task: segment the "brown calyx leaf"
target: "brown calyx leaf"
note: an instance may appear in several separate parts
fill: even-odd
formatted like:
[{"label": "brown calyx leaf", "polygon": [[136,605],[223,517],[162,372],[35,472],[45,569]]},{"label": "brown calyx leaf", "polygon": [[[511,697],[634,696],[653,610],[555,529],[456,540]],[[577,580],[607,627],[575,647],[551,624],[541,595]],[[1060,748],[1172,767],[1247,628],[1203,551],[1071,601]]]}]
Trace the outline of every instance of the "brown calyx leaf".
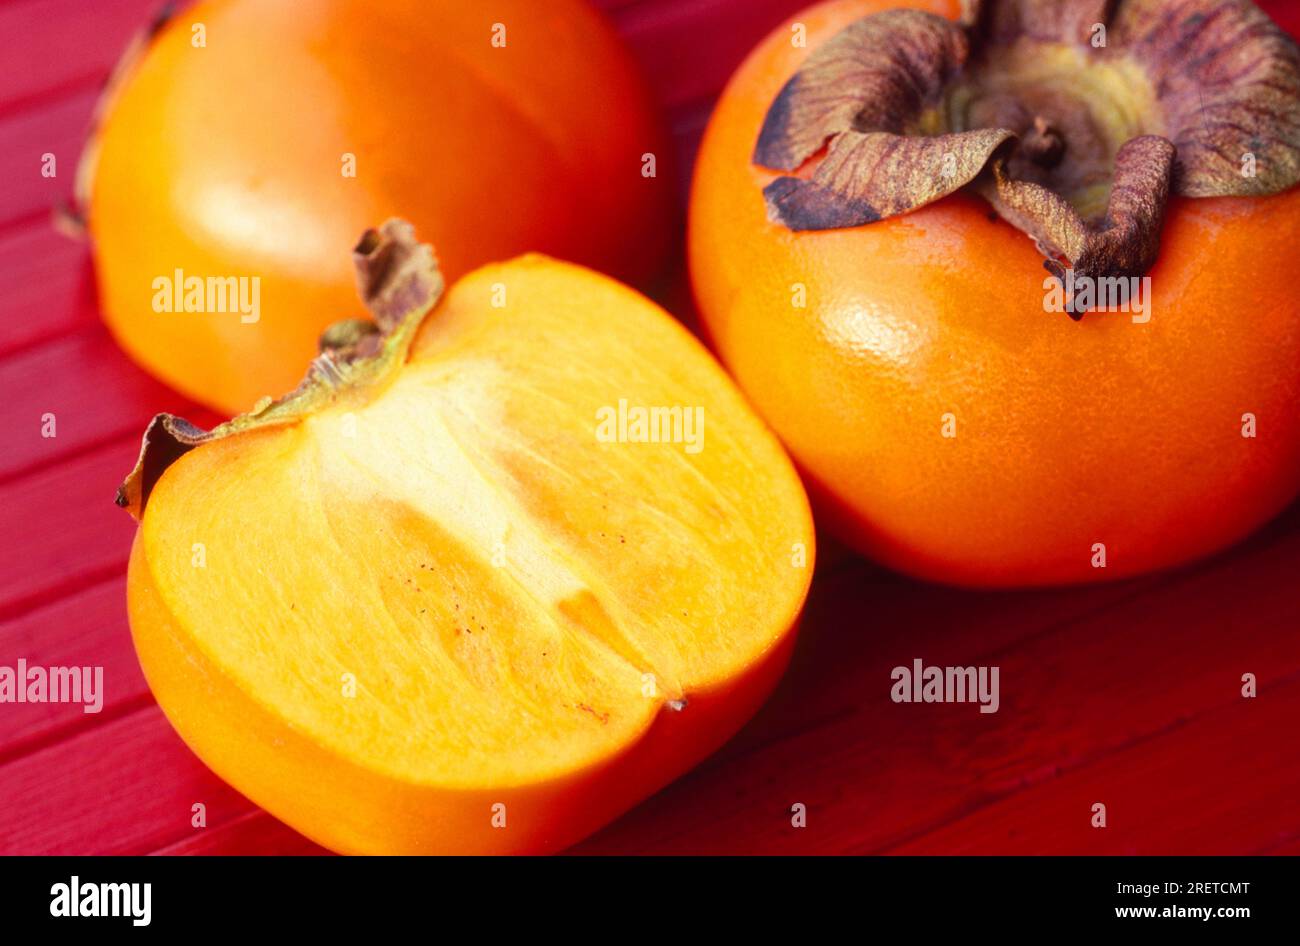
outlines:
[{"label": "brown calyx leaf", "polygon": [[968,185],[986,197],[1004,218],[1036,240],[1052,273],[1074,272],[1097,278],[1142,275],[1154,264],[1169,191],[1192,197],[1273,194],[1300,182],[1300,48],[1248,0],[984,0],[974,3],[968,23],[957,23],[918,11],[892,10],[859,19],[813,51],[769,106],[752,158],[755,164],[789,172],[763,189],[770,219],[795,231],[857,226],[911,211]]},{"label": "brown calyx leaf", "polygon": [[146,428],[138,461],[117,492],[116,503],[141,520],[150,493],[165,470],[182,455],[203,443],[270,426],[291,423],[318,412],[347,392],[364,390],[372,394],[384,388],[400,370],[419,327],[442,295],[445,284],[431,245],[418,243],[410,223],[394,218],[364,234],[353,252],[359,292],[374,320],[346,319],[329,327],[321,336],[320,353],[310,364],[304,380],[292,392],[276,400],[265,398],[251,410],[207,432],[175,415],[158,413]]},{"label": "brown calyx leaf", "polygon": [[[1059,194],[1039,184],[1010,178],[1001,160],[993,164],[990,177],[982,181],[979,190],[1003,218],[1033,238],[1046,258],[1044,266],[1058,279],[1064,281],[1067,267],[1077,275],[1092,279],[1141,277],[1154,263],[1158,253],[1161,224],[1169,192],[1174,158],[1174,145],[1160,136],[1143,136],[1126,141],[1117,155],[1114,181],[1105,215],[1100,220],[1087,221]],[[1069,307],[1068,312],[1077,321],[1084,313]]]},{"label": "brown calyx leaf", "polygon": [[1125,55],[1142,64],[1157,96],[1165,135],[1177,148],[1175,192],[1187,197],[1260,196],[1283,192],[1300,181],[1300,46],[1249,0],[1127,0],[1119,6],[1111,36],[1117,37]]},{"label": "brown calyx leaf", "polygon": [[359,295],[380,330],[387,333],[392,331],[415,310],[438,299],[445,285],[431,246],[416,241],[413,225],[393,217],[379,228],[367,230],[353,249],[353,258]]},{"label": "brown calyx leaf", "polygon": [[804,67],[787,82],[769,109],[753,155],[754,163],[794,172],[832,139],[828,152],[810,180],[781,176],[764,189],[770,217],[797,231],[857,226],[914,209],[961,188],[982,170],[991,155],[1012,133],[996,129],[928,137],[921,135],[926,124],[934,125],[944,87],[964,66],[970,51],[967,35],[957,24],[938,16],[915,10],[889,10],[854,22],[813,53]]},{"label": "brown calyx leaf", "polygon": [[845,131],[837,136],[810,181],[785,175],[771,182],[764,190],[770,217],[795,231],[854,227],[910,211],[959,190],[980,174],[999,147],[1015,135],[1004,129],[984,129],[976,131],[930,137],[913,137],[876,132]]},{"label": "brown calyx leaf", "polygon": [[196,426],[182,418],[166,413],[159,413],[151,420],[144,434],[140,453],[134,468],[119,487],[115,499],[116,505],[127,509],[135,519],[140,520],[148,497],[161,475],[169,466],[192,448],[217,436],[218,428],[210,432]]},{"label": "brown calyx leaf", "polygon": [[812,53],[802,68],[786,82],[769,109],[753,155],[754,163],[792,172],[822,148],[828,138],[852,130],[907,134],[925,107],[935,103],[949,79],[960,71],[970,53],[966,33],[950,20],[916,10],[889,10],[855,21]]}]

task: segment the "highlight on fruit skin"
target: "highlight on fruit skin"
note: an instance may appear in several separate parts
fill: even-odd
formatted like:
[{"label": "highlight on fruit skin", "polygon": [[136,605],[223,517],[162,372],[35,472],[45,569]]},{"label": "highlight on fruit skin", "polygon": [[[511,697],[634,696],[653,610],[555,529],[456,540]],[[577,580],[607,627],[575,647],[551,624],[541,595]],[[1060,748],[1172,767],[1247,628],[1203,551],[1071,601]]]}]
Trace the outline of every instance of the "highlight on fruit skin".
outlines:
[{"label": "highlight on fruit skin", "polygon": [[[1279,513],[1300,489],[1300,315],[1292,258],[1273,249],[1300,241],[1300,58],[1295,43],[1245,0],[1213,4],[1206,0],[989,0],[971,5],[983,30],[956,26],[963,5],[954,0],[833,0],[799,12],[752,51],[725,88],[700,145],[691,194],[687,253],[704,332],[720,358],[798,462],[823,527],[890,567],[926,579],[979,588],[1098,582],[1170,567],[1219,551]],[[1063,264],[1067,278],[1112,272],[1139,292],[1071,321],[1059,305]],[[1096,23],[1108,25],[1105,48],[1090,41]],[[1124,43],[1137,43],[1142,56],[1133,63]],[[995,39],[979,56],[973,43]]]},{"label": "highlight on fruit skin", "polygon": [[[340,329],[294,393],[207,433],[164,414],[151,423],[139,462],[118,494],[140,522],[128,569],[131,632],[151,690],[180,736],[221,778],[287,824],[334,851],[353,853],[498,853],[556,851],[592,832],[717,749],[765,700],[788,660],[813,567],[814,532],[803,487],[779,444],[701,345],[655,304],[603,275],[535,254],[475,270],[445,292],[430,248],[415,243],[409,225],[394,220],[364,237],[356,252],[359,286],[378,327]],[[658,427],[648,429],[638,408],[660,408]]]},{"label": "highlight on fruit skin", "polygon": [[[102,311],[115,338],[138,364],[184,394],[227,415],[247,411],[259,398],[289,389],[323,329],[354,307],[351,273],[338,250],[373,222],[400,213],[443,250],[442,269],[451,280],[485,263],[534,250],[580,263],[641,286],[658,276],[666,259],[675,197],[668,140],[635,63],[607,22],[583,0],[498,0],[490,4],[445,0],[202,0],[166,18],[127,56],[105,96],[78,177],[79,202],[93,245]],[[213,282],[224,291],[212,303],[201,289],[192,302],[185,287]],[[227,280],[243,296],[226,297]]]}]

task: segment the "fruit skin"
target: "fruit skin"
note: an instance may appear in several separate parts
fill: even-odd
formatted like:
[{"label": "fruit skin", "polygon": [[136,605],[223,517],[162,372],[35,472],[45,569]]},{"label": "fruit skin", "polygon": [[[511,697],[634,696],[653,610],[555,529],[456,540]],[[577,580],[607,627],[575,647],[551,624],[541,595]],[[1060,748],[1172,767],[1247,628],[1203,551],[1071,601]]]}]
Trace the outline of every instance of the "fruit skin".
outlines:
[{"label": "fruit skin", "polygon": [[[592,586],[618,587],[618,573],[637,555],[650,580],[636,583],[658,612],[709,613],[705,596],[721,597],[713,617],[691,624],[706,670],[692,673],[682,709],[634,697],[636,717],[626,731],[617,717],[590,723],[593,743],[577,763],[544,755],[525,759],[534,776],[505,778],[509,766],[489,754],[493,784],[479,785],[468,762],[417,777],[393,771],[422,767],[410,758],[433,740],[427,732],[348,732],[361,724],[368,679],[417,675],[420,668],[360,659],[374,624],[350,625],[346,604],[371,588],[347,585],[356,572],[318,554],[309,534],[294,527],[294,504],[312,508],[335,494],[311,492],[330,467],[290,468],[293,492],[280,492],[270,469],[295,450],[315,418],[292,427],[266,428],[197,447],[169,466],[154,488],[133,547],[127,582],[132,637],[151,690],[174,727],[201,759],[236,789],[313,840],[343,853],[529,853],[559,850],[592,832],[717,749],[766,699],[788,662],[813,566],[813,521],[797,477],[778,444],[702,346],[668,316],[632,291],[596,274],[535,255],[474,271],[456,284],[425,323],[401,376],[375,402],[394,396],[412,371],[414,386],[498,376],[530,396],[486,398],[507,421],[483,443],[522,444],[503,461],[477,443],[466,454],[509,475],[494,484],[505,494],[517,486],[533,521],[543,521],[558,560],[574,559],[576,544],[598,541],[592,526],[619,528],[618,514],[640,504],[657,506],[656,528],[609,545],[609,565]],[[607,458],[608,495],[580,490],[565,504],[558,485],[569,479],[548,462],[591,434],[584,405],[626,385],[632,396],[647,378],[659,378],[676,390],[693,390],[709,410],[708,444],[697,458],[707,492],[690,503],[634,451],[654,447],[629,444]],[[692,549],[636,552],[669,532],[657,517],[693,506],[720,517],[686,524],[709,532],[700,542],[723,547],[748,530],[781,542],[758,557],[786,561],[790,542],[804,542],[809,554],[804,568],[694,576]],[[360,542],[372,550],[363,561],[385,576],[394,568],[392,527],[412,517],[390,513],[392,498],[376,486],[357,495],[368,515],[340,517],[330,540],[341,549]],[[322,636],[339,639],[325,654],[345,653],[363,683],[354,708],[338,698],[338,682],[321,661],[282,661],[283,648],[317,645]],[[449,571],[474,572],[446,550],[461,547],[453,540],[421,543],[438,568],[420,572],[420,607],[450,609],[433,584]],[[583,407],[584,429],[524,422],[521,410],[554,417],[556,384]],[[722,519],[737,483],[757,483],[748,525]],[[213,581],[225,583],[197,629],[185,599]],[[295,644],[288,603],[329,618]],[[560,715],[546,678],[530,676],[513,660],[540,707]],[[376,423],[363,404],[347,404],[358,437],[367,438]],[[407,625],[401,646],[422,655],[429,627]],[[471,703],[453,705],[467,732],[481,731]],[[317,688],[306,717],[291,690],[305,683]],[[229,527],[243,496],[266,504]],[[197,572],[189,551],[201,535],[207,564]],[[493,285],[505,285],[510,303],[503,309],[492,308]],[[507,829],[492,827],[493,804],[506,804]],[[733,652],[731,640],[750,640],[742,659],[709,655]],[[613,730],[633,737],[612,747],[600,741]],[[248,685],[267,673],[281,682],[273,689]],[[546,359],[534,359],[538,338],[552,339]],[[646,494],[642,482],[660,484],[663,497]],[[384,613],[398,614],[404,604],[387,598]],[[406,757],[387,754],[392,745],[411,746]],[[327,607],[320,601],[333,593],[343,606]],[[620,368],[592,382],[603,364]],[[408,428],[400,438],[408,446],[419,435]],[[552,367],[573,360],[589,370]],[[361,750],[338,748],[355,736]],[[750,556],[748,543],[727,555]]]},{"label": "fruit skin", "polygon": [[[118,341],[139,364],[191,398],[232,415],[293,387],[323,328],[355,309],[355,284],[343,248],[374,221],[400,213],[441,250],[443,271],[451,280],[486,262],[533,250],[583,263],[636,283],[659,273],[668,246],[673,200],[667,141],[633,61],[605,22],[581,0],[505,0],[487,6],[446,0],[395,0],[378,5],[357,0],[219,0],[190,7],[167,24],[110,102],[87,155],[92,172],[87,209],[105,318]],[[233,313],[160,313],[153,311],[153,281],[180,270],[187,276],[261,277],[260,321],[248,325]],[[642,177],[642,154],[655,153],[657,177]],[[492,47],[494,23],[506,26],[506,46]],[[206,47],[191,46],[195,23],[204,23]],[[345,154],[355,155],[355,177],[342,175]]]},{"label": "fruit skin", "polygon": [[[746,60],[723,93],[700,148],[691,197],[688,246],[693,285],[705,330],[721,358],[796,459],[820,512],[819,521],[877,560],[919,577],[968,586],[1052,585],[1115,578],[1171,566],[1205,555],[1242,537],[1284,507],[1300,486],[1300,432],[1294,426],[1300,395],[1300,330],[1291,257],[1267,248],[1292,245],[1300,236],[1300,189],[1269,198],[1174,200],[1165,221],[1159,258],[1151,272],[1151,320],[1134,325],[1125,314],[1089,315],[1079,323],[1043,308],[1045,270],[1032,243],[976,199],[960,194],[898,218],[848,230],[793,233],[767,221],[761,189],[777,175],[751,165],[750,156],[768,105],[808,51],[791,47],[789,24],[776,29]],[[801,12],[810,49],[855,19],[889,7],[911,5],[956,17],[958,4],[838,0]],[[1242,437],[1244,413],[1257,417],[1258,437]],[[1106,569],[1092,567],[1095,542],[1106,545]],[[806,286],[807,308],[791,306],[795,283]],[[941,436],[945,414],[955,415],[956,438]]]}]

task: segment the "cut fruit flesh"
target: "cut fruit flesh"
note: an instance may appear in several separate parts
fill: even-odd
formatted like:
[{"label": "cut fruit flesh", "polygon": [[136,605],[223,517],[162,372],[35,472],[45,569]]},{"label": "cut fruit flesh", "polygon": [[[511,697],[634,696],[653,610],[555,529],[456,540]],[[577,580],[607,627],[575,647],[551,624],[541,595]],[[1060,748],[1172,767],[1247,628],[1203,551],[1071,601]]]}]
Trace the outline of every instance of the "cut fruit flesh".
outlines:
[{"label": "cut fruit flesh", "polygon": [[[144,668],[165,712],[199,755],[237,788],[310,837],[341,851],[502,851],[550,849],[577,840],[689,767],[724,741],[762,701],[784,667],[812,568],[812,525],[804,494],[788,459],[711,358],[679,325],[637,294],[587,270],[539,257],[526,257],[465,276],[428,319],[397,379],[373,397],[354,396],[291,426],[267,428],[202,445],[181,457],[154,486],[132,558],[131,621]],[[597,436],[598,412],[620,404],[703,410],[701,450],[681,442],[609,442]],[[507,827],[492,825],[499,802]]]}]

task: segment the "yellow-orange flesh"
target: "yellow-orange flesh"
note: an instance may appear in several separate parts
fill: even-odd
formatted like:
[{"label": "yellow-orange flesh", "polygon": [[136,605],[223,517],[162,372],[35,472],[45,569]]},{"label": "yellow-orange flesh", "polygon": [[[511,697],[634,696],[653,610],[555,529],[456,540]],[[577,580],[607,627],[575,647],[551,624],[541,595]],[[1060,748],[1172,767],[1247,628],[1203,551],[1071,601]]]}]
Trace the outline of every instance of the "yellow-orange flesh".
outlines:
[{"label": "yellow-orange flesh", "polygon": [[[294,426],[264,429],[198,447],[167,470],[150,497],[130,564],[132,632],[152,688],[178,731],[210,766],[245,794],[312,839],[343,852],[537,851],[571,844],[720,746],[765,697],[783,668],[812,569],[813,532],[804,492],[783,451],[706,352],[666,314],[629,289],[581,268],[533,256],[476,271],[459,282],[427,321],[400,376],[378,395],[352,397]],[[703,411],[702,437],[689,442],[608,442],[598,422],[620,403]]]}]

